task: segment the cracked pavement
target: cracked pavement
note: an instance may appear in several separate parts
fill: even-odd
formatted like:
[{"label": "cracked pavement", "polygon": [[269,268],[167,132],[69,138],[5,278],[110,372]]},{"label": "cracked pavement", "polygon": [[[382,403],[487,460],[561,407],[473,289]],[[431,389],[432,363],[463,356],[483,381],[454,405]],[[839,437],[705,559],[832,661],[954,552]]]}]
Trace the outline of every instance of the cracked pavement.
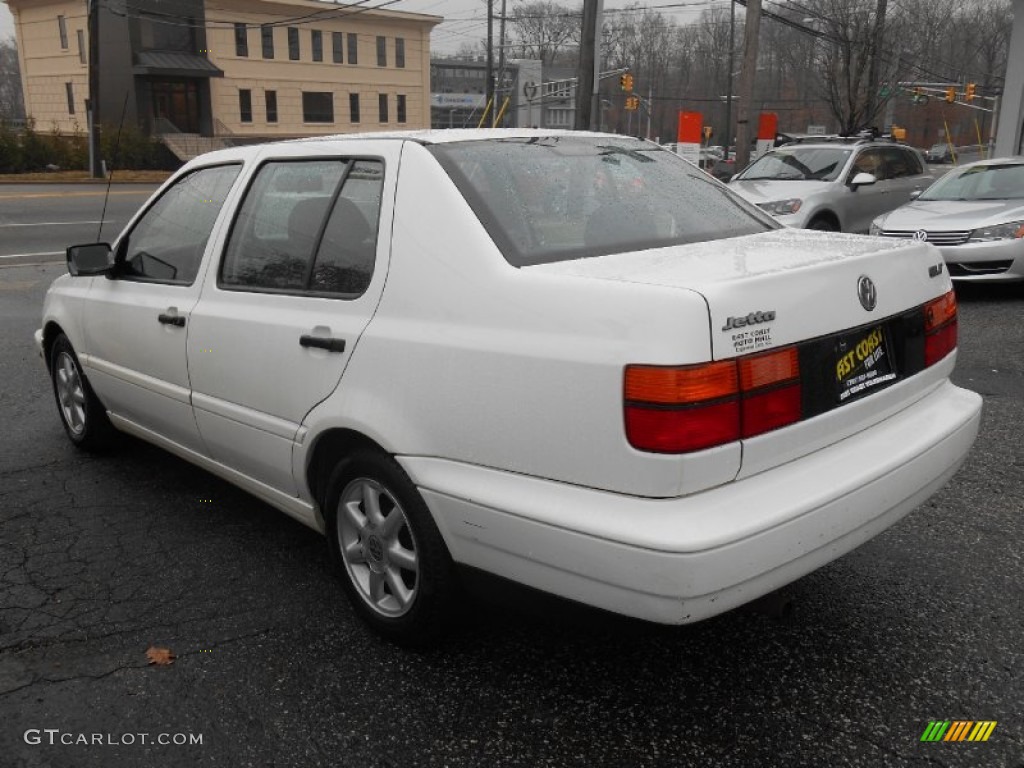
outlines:
[{"label": "cracked pavement", "polygon": [[[983,431],[965,467],[943,491],[897,526],[858,550],[787,588],[796,610],[787,620],[741,610],[679,630],[641,624],[514,592],[485,603],[466,601],[466,620],[443,648],[420,654],[392,647],[369,635],[354,617],[329,571],[326,547],[318,535],[220,480],[146,444],[127,438],[116,452],[95,458],[75,451],[64,437],[42,362],[31,347],[44,289],[62,265],[0,267],[0,649],[0,766],[18,766],[492,766],[997,766],[1024,768],[1024,631],[1022,627],[1024,328],[1018,323],[1024,288],[962,290],[961,355],[956,381],[986,395]],[[202,745],[26,743],[28,729],[58,729],[61,734],[202,734]],[[919,736],[933,719],[997,720],[990,742],[922,744]],[[148,666],[145,651],[151,644],[170,648],[178,657],[170,667]]]}]

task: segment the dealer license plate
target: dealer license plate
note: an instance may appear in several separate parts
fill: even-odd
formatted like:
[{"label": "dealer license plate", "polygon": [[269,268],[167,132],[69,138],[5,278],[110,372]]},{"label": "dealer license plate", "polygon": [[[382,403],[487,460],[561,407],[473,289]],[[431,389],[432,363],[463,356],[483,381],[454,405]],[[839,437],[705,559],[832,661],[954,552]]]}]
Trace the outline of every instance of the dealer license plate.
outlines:
[{"label": "dealer license plate", "polygon": [[880,325],[854,333],[842,335],[836,339],[835,374],[838,401],[842,403],[884,386],[897,378],[889,352],[884,328]]}]

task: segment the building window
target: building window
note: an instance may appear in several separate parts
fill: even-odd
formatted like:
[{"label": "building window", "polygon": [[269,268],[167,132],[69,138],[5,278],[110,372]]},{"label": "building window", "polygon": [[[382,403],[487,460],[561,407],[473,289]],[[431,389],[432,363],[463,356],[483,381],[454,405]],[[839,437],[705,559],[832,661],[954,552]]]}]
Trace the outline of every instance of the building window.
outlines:
[{"label": "building window", "polygon": [[295,27],[288,27],[287,31],[288,37],[288,55],[290,60],[300,60],[299,29]]},{"label": "building window", "polygon": [[387,67],[386,44],[386,38],[382,36],[376,36],[377,60],[377,65],[380,67]]},{"label": "building window", "polygon": [[76,34],[77,38],[78,51],[80,63],[85,64],[87,63],[87,56],[84,32],[83,30],[78,30]]},{"label": "building window", "polygon": [[277,95],[275,90],[265,90],[266,112],[266,121],[269,123],[278,123]]},{"label": "building window", "polygon": [[405,59],[404,38],[395,38],[395,64],[397,68],[405,68]]},{"label": "building window", "polygon": [[378,100],[379,102],[379,123],[388,123],[388,98],[387,94],[379,94]]},{"label": "building window", "polygon": [[398,123],[406,123],[406,95],[397,95],[396,100],[397,101],[396,108],[396,118]]},{"label": "building window", "polygon": [[268,25],[261,25],[262,57],[265,59],[274,59],[274,48],[273,27]]},{"label": "building window", "polygon": [[66,92],[69,116],[75,114],[73,82],[66,82]]},{"label": "building window", "polygon": [[234,25],[236,56],[241,57],[248,57],[248,49],[247,28],[245,24],[241,23],[235,23]]},{"label": "building window", "polygon": [[350,107],[350,121],[353,123],[360,123],[360,112],[359,93],[352,93],[349,95]]},{"label": "building window", "polygon": [[303,121],[309,123],[334,123],[333,96],[332,92],[303,92]]},{"label": "building window", "polygon": [[357,42],[357,35],[354,33],[348,33],[347,36],[348,58],[348,63],[354,65],[358,63]]},{"label": "building window", "polygon": [[250,123],[253,121],[251,89],[239,89],[239,97],[240,119],[242,123]]},{"label": "building window", "polygon": [[65,17],[59,14],[58,19],[59,32],[61,48],[65,51],[69,48],[66,21]]},{"label": "building window", "polygon": [[332,32],[332,57],[334,63],[339,64],[343,63],[343,33],[339,32]]},{"label": "building window", "polygon": [[312,59],[316,62],[323,62],[323,33],[319,30],[311,30],[311,37]]}]

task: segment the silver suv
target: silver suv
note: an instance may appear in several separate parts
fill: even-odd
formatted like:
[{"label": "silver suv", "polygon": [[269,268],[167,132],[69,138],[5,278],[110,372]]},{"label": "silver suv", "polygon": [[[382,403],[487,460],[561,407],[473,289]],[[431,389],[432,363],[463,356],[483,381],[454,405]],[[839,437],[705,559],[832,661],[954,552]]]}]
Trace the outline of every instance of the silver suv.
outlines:
[{"label": "silver suv", "polygon": [[867,232],[873,219],[910,201],[913,194],[926,188],[933,181],[917,149],[885,140],[841,139],[790,144],[771,150],[753,162],[730,182],[730,187],[783,223],[793,227],[846,232]]}]

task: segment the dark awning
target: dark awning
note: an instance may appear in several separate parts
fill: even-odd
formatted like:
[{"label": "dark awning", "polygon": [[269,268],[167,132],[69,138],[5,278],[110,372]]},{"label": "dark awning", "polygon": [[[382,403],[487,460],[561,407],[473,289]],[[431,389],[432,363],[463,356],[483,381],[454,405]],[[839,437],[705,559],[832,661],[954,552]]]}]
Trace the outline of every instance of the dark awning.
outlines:
[{"label": "dark awning", "polygon": [[133,68],[134,73],[140,75],[149,75],[191,77],[222,77],[224,73],[203,56],[182,52],[146,51],[137,54],[137,61]]}]

